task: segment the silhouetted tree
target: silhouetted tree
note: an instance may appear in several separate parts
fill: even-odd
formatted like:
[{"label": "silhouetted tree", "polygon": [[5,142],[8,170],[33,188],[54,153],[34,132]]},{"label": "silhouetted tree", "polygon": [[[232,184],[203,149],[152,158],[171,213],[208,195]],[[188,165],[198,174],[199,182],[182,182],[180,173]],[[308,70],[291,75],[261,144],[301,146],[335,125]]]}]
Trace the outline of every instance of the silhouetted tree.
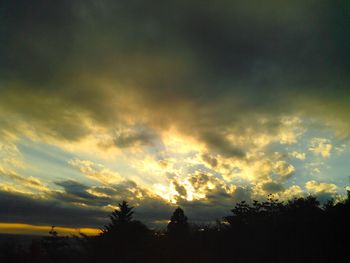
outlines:
[{"label": "silhouetted tree", "polygon": [[108,232],[113,230],[113,229],[117,227],[117,228],[128,223],[132,222],[134,212],[133,211],[133,207],[130,207],[126,201],[122,201],[124,202],[118,204],[118,209],[115,209],[110,216],[110,218],[111,222],[107,225],[105,227],[104,232]]},{"label": "silhouetted tree", "polygon": [[170,221],[167,226],[168,233],[171,235],[176,236],[181,236],[185,235],[189,233],[189,225],[187,221],[188,220],[184,213],[183,208],[182,210],[179,206],[178,208],[176,208],[171,217]]},{"label": "silhouetted tree", "polygon": [[93,238],[87,238],[85,245],[88,255],[86,262],[92,262],[112,260],[114,262],[141,262],[147,259],[149,249],[145,249],[150,244],[151,233],[147,226],[139,221],[133,219],[134,210],[125,200],[124,202],[118,204],[118,208],[114,210],[110,216],[110,223],[104,226],[100,235]]},{"label": "silhouetted tree", "polygon": [[110,216],[110,222],[99,236],[82,236],[79,243],[74,243],[72,238],[60,236],[53,226],[49,236],[31,243],[27,249],[15,244],[0,245],[0,262],[13,263],[60,263],[79,262],[83,263],[110,262],[144,262],[161,263],[196,262],[207,263],[216,262],[283,262],[287,263],[302,262],[334,262],[334,258],[347,259],[350,229],[350,191],[347,199],[342,200],[332,200],[321,206],[317,199],[312,196],[296,198],[283,202],[270,196],[264,201],[240,202],[236,204],[229,215],[215,225],[190,224],[182,208],[177,208],[173,213],[166,230],[155,232],[151,231],[142,223],[133,219],[134,209],[124,200]]}]

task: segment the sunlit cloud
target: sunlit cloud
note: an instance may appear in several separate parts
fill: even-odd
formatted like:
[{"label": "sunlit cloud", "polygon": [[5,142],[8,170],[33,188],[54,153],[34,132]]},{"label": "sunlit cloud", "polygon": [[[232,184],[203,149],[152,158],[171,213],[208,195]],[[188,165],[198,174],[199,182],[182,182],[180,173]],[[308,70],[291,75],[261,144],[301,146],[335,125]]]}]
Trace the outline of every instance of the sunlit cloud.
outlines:
[{"label": "sunlit cloud", "polygon": [[328,139],[324,138],[313,138],[310,143],[309,151],[310,151],[316,155],[319,155],[325,158],[326,158],[330,157],[333,146]]},{"label": "sunlit cloud", "polygon": [[[316,1],[307,4],[291,1],[279,5],[269,0],[261,10],[254,5],[219,0],[220,8],[200,7],[196,1],[165,1],[152,7],[145,1],[138,1],[138,13],[130,1],[102,1],[98,5],[90,1],[56,1],[38,17],[32,12],[27,12],[25,5],[10,4],[3,9],[12,19],[1,19],[4,40],[0,43],[0,189],[9,200],[19,200],[18,210],[28,204],[45,210],[52,205],[65,216],[77,218],[77,213],[83,211],[87,218],[83,225],[102,223],[101,218],[122,200],[127,199],[140,209],[149,222],[164,222],[166,213],[177,205],[189,207],[196,219],[204,218],[205,212],[214,218],[240,200],[262,199],[271,193],[282,200],[311,193],[332,196],[344,194],[348,181],[350,125],[348,48],[344,44],[345,28],[338,26],[347,23],[336,5],[320,5]],[[21,217],[32,224],[39,219],[27,211]],[[15,210],[9,217],[18,223],[20,217]],[[29,5],[36,10],[41,10],[42,2]],[[52,217],[45,217],[44,225],[48,225]],[[157,211],[158,219],[151,215],[150,210]],[[334,36],[325,41],[323,36]]]},{"label": "sunlit cloud", "polygon": [[304,161],[306,158],[306,154],[301,152],[294,151],[290,153],[289,154],[289,155],[297,159]]},{"label": "sunlit cloud", "polygon": [[315,193],[328,193],[335,194],[337,189],[337,186],[334,184],[329,183],[317,182],[315,180],[311,180],[306,183],[305,186],[307,189]]},{"label": "sunlit cloud", "polygon": [[0,165],[0,178],[10,179],[11,180],[18,184],[19,182],[20,186],[16,188],[21,189],[33,189],[37,190],[41,192],[49,191],[49,188],[42,182],[37,178],[30,176],[26,177],[18,174],[13,171],[3,168]]},{"label": "sunlit cloud", "polygon": [[295,173],[295,167],[290,164],[284,161],[279,161],[275,163],[274,171],[279,175],[284,178],[289,177]]},{"label": "sunlit cloud", "polygon": [[90,178],[98,181],[104,184],[111,184],[119,182],[123,179],[122,178],[119,174],[104,167],[103,165],[99,164],[95,164],[94,162],[87,160],[74,159],[70,161],[69,160],[69,164],[79,169],[79,171],[83,173],[85,175]]}]

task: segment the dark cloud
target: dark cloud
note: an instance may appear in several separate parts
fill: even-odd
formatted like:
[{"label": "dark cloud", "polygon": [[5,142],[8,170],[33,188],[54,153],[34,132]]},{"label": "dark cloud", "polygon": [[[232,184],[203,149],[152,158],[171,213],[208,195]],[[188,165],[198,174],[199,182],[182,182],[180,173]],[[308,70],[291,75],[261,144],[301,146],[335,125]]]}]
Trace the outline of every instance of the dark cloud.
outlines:
[{"label": "dark cloud", "polygon": [[[71,141],[76,141],[89,134],[90,130],[81,118],[85,115],[84,111],[79,110],[75,105],[71,104],[67,108],[67,102],[61,97],[46,91],[42,92],[33,92],[31,89],[19,88],[15,85],[7,88],[2,91],[0,112],[6,116],[0,121],[1,129],[11,131],[21,135],[29,130],[39,134],[42,139],[46,137],[56,138]],[[22,129],[24,125],[27,129]]]},{"label": "dark cloud", "polygon": [[206,153],[207,154],[202,154],[201,156],[202,160],[208,164],[213,168],[215,168],[218,164],[218,163],[217,159],[213,157]]},{"label": "dark cloud", "polygon": [[284,189],[283,185],[279,183],[273,182],[268,182],[264,184],[263,184],[262,188],[265,192],[270,193],[275,193],[283,191]]},{"label": "dark cloud", "polygon": [[210,148],[226,157],[234,157],[243,158],[245,155],[244,151],[238,147],[235,146],[222,135],[213,133],[205,133],[203,137],[204,141],[207,143]]},{"label": "dark cloud", "polygon": [[98,209],[88,208],[90,207],[85,208],[63,203],[52,199],[47,199],[15,193],[0,191],[0,222],[21,223],[26,223],[38,225],[56,225],[72,227],[89,227],[93,226],[98,227],[102,225],[106,220],[108,213],[105,212]]},{"label": "dark cloud", "polygon": [[[259,1],[254,1],[249,5],[240,1],[219,1],[215,5],[198,1],[158,1],[150,3],[138,0],[128,1],[61,1],[48,4],[44,1],[2,1],[1,15],[0,78],[2,88],[19,97],[27,93],[41,96],[40,100],[15,101],[3,106],[32,122],[46,133],[70,140],[77,139],[89,133],[87,126],[79,121],[82,113],[99,123],[111,125],[125,121],[124,114],[130,114],[135,122],[142,120],[153,126],[176,124],[182,131],[196,136],[214,150],[226,156],[244,156],[244,150],[227,142],[222,136],[227,127],[242,128],[242,120],[247,120],[255,129],[256,113],[274,116],[288,112],[301,111],[316,115],[325,114],[330,110],[339,112],[339,117],[345,118],[348,112],[349,54],[349,8],[345,1],[285,1],[281,3],[274,0],[265,1],[263,6]],[[150,134],[123,134],[114,141],[123,148],[136,143],[145,144],[151,140]],[[48,98],[54,98],[53,106],[41,104]],[[331,109],[320,109],[317,105],[325,105],[325,100]]]},{"label": "dark cloud", "polygon": [[[67,194],[59,195],[55,192],[47,198],[32,195],[28,195],[12,192],[0,191],[0,221],[12,223],[25,223],[37,225],[54,225],[78,228],[87,227],[101,227],[109,221],[108,216],[112,211],[112,207],[108,210],[102,210],[101,203],[98,198],[85,195],[73,198]],[[174,208],[160,199],[148,198],[140,202],[135,201],[130,201],[130,205],[136,205],[136,209],[135,218],[142,220],[152,227],[159,227],[156,221],[165,220],[169,218]],[[78,206],[74,204],[77,201],[86,202],[88,206]],[[125,198],[119,200],[115,199],[111,203],[115,205],[125,199]]]},{"label": "dark cloud", "polygon": [[65,192],[53,191],[50,197],[56,199],[68,204],[80,204],[87,205],[99,208],[107,206],[113,202],[112,198],[107,196],[102,196],[104,197],[94,195],[88,192],[90,188],[82,184],[72,180],[68,180],[66,181],[56,182],[56,185],[63,187],[64,191]]},{"label": "dark cloud", "polygon": [[211,181],[210,178],[211,180],[210,176],[204,173],[198,173],[194,175],[192,175],[189,179],[189,181],[195,190],[199,189],[204,186],[208,184],[207,183]]},{"label": "dark cloud", "polygon": [[132,131],[126,132],[121,132],[115,137],[114,142],[117,147],[124,148],[135,146],[145,146],[154,144],[158,136],[153,132],[149,129],[141,128],[139,128]]},{"label": "dark cloud", "polygon": [[187,191],[185,187],[180,183],[174,180],[173,182],[172,182],[174,186],[176,191],[179,195],[178,199],[186,198],[187,196]]},{"label": "dark cloud", "polygon": [[[8,37],[6,53],[7,62],[14,67],[10,72],[18,72],[20,65],[25,69],[23,73],[28,74],[28,70],[45,69],[44,73],[52,67],[56,70],[59,66],[69,62],[69,56],[81,56],[83,52],[90,51],[88,60],[95,59],[105,64],[115,57],[115,49],[143,53],[160,54],[168,52],[172,49],[183,51],[187,50],[207,68],[206,72],[214,72],[210,75],[245,77],[250,75],[255,65],[261,63],[269,66],[268,70],[275,65],[283,66],[283,71],[293,73],[293,69],[304,70],[315,73],[320,68],[332,69],[330,62],[343,69],[347,61],[340,55],[346,54],[349,50],[343,42],[349,39],[346,24],[348,22],[346,6],[343,1],[322,1],[305,3],[301,1],[287,1],[282,5],[276,1],[271,0],[266,2],[263,9],[257,0],[249,6],[239,1],[219,1],[216,5],[202,4],[198,1],[156,1],[151,4],[140,1],[115,1],[105,0],[98,4],[93,1],[62,1],[48,5],[45,1],[35,1],[29,4],[22,1],[3,1],[4,36]],[[21,55],[33,55],[34,59],[26,62]],[[11,46],[23,33],[22,40],[15,46]],[[42,78],[48,75],[37,71],[36,74]],[[111,57],[97,56],[105,53],[110,53]],[[28,54],[20,54],[27,49]],[[91,40],[84,44],[83,40]],[[9,52],[16,48],[17,52]],[[76,49],[82,45],[82,50]]]},{"label": "dark cloud", "polygon": [[50,197],[64,202],[68,204],[82,204],[87,205],[92,207],[101,208],[105,207],[109,205],[114,205],[118,202],[122,200],[127,200],[130,202],[138,203],[143,202],[144,199],[148,198],[152,198],[147,190],[139,186],[134,182],[130,180],[126,180],[121,182],[117,184],[112,184],[108,186],[88,186],[72,180],[68,180],[64,181],[56,182],[56,185],[63,187],[64,191],[51,191]]},{"label": "dark cloud", "polygon": [[[114,193],[111,196],[116,200],[128,200],[131,202],[135,202],[137,203],[142,202],[143,199],[151,198],[148,190],[136,184],[134,181],[130,180],[126,180],[117,184],[111,185],[110,186]],[[103,191],[101,188],[97,187],[93,189],[100,191],[104,192]],[[112,190],[106,190],[108,191],[104,191],[106,193]]]},{"label": "dark cloud", "polygon": [[161,228],[166,226],[167,222],[170,218],[172,214],[176,207],[175,205],[170,205],[172,204],[167,203],[160,199],[153,199],[149,198],[151,199],[146,199],[142,201],[142,202],[139,206],[135,208],[135,218],[144,222],[148,225],[155,228]]},{"label": "dark cloud", "polygon": [[237,187],[234,193],[233,194],[233,198],[234,202],[236,202],[247,201],[247,202],[251,201],[251,190],[250,188],[242,187]]},{"label": "dark cloud", "polygon": [[[161,199],[145,195],[141,199],[136,197],[137,192],[129,192],[137,184],[128,182],[111,188],[97,187],[88,187],[74,181],[63,181],[56,183],[64,188],[64,192],[52,191],[45,196],[23,194],[15,192],[0,191],[0,221],[14,223],[26,223],[38,225],[54,225],[72,227],[102,227],[108,220],[108,216],[112,209],[101,209],[107,205],[116,205],[123,200],[127,200],[133,205],[137,207],[135,217],[144,221],[151,226],[156,226],[155,221],[160,220],[165,220],[170,215],[173,208]],[[110,194],[110,197],[102,196],[96,196],[86,191],[93,188],[94,191],[106,194]]]},{"label": "dark cloud", "polygon": [[56,185],[63,187],[66,193],[69,194],[70,194],[79,198],[87,199],[89,198],[93,198],[94,196],[87,192],[88,188],[88,187],[75,181],[71,180],[67,180],[67,181],[56,182]]},{"label": "dark cloud", "polygon": [[35,1],[31,3],[25,1],[18,0],[14,1],[3,1],[1,4],[1,11],[0,45],[2,61],[0,65],[2,79],[15,79],[19,81],[28,81],[36,85],[38,89],[43,83],[47,89],[47,81],[55,77],[63,68],[64,64],[72,54],[72,42],[74,33],[72,26],[74,22],[74,16],[72,13],[72,5],[67,1],[61,1],[52,5],[44,1]]}]

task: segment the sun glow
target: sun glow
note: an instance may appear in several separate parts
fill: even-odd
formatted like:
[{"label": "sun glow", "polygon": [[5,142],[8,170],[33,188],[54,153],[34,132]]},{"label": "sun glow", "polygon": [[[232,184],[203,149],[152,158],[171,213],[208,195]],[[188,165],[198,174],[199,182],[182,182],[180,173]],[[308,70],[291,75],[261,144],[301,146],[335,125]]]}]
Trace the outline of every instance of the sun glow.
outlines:
[{"label": "sun glow", "polygon": [[[39,225],[24,224],[16,223],[0,223],[0,233],[5,234],[19,234],[32,235],[47,235],[49,231],[50,231],[52,227],[51,226]],[[59,234],[60,235],[78,235],[82,233],[86,235],[96,235],[100,233],[100,230],[96,228],[75,228],[61,227],[57,226],[59,227],[55,227],[55,229]]]}]

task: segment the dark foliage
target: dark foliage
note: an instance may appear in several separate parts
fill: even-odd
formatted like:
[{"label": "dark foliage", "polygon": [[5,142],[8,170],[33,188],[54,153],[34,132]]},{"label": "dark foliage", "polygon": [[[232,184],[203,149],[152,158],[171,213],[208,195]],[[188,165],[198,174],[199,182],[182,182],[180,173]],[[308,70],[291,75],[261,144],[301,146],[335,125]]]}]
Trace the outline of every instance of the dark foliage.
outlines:
[{"label": "dark foliage", "polygon": [[231,210],[231,214],[213,224],[203,225],[189,224],[185,213],[181,208],[177,208],[172,215],[166,230],[156,232],[149,229],[142,223],[133,219],[133,209],[124,200],[110,216],[110,223],[103,228],[100,235],[96,236],[65,237],[59,236],[53,226],[49,237],[33,240],[30,246],[26,248],[14,243],[3,244],[0,248],[0,262],[12,263],[23,262],[53,263],[64,262],[149,262],[155,263],[160,262],[277,262],[327,262],[346,261],[348,254],[350,227],[350,192],[348,198],[342,202],[335,203],[333,199],[321,206],[315,197],[296,198],[287,202],[282,202],[269,196],[266,201],[240,202]]},{"label": "dark foliage", "polygon": [[169,235],[176,237],[181,237],[186,236],[189,232],[189,226],[187,221],[187,217],[185,215],[183,210],[179,207],[174,211],[174,212],[172,216],[171,217],[170,221],[167,226],[167,230]]}]

